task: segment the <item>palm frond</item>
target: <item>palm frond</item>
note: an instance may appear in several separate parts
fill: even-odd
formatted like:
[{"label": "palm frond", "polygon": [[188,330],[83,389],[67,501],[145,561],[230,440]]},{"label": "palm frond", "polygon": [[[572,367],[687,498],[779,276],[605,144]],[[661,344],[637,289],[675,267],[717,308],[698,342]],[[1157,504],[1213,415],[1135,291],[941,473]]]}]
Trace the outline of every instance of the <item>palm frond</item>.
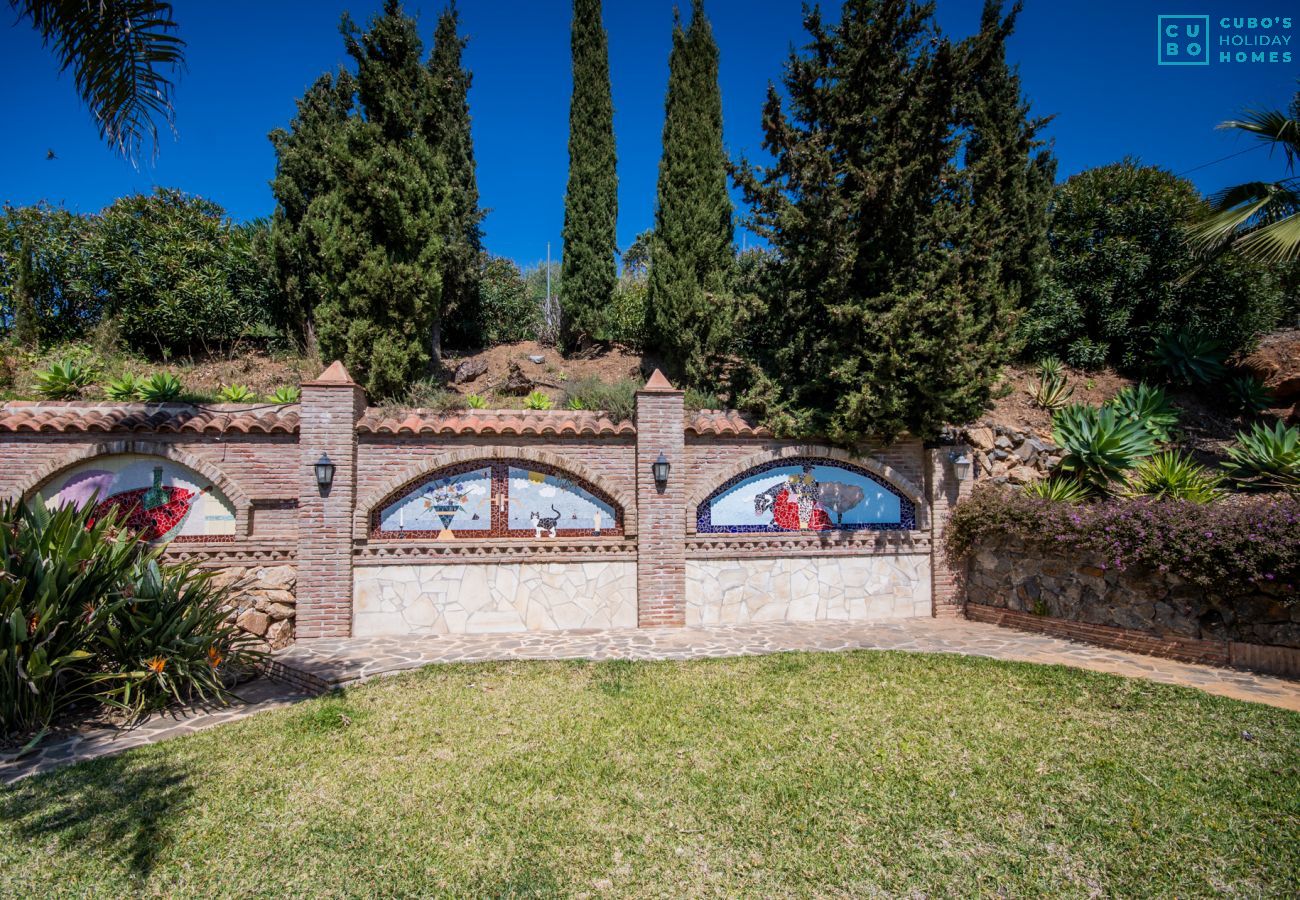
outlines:
[{"label": "palm frond", "polygon": [[63,71],[72,68],[76,89],[94,117],[101,137],[134,164],[147,138],[156,157],[158,146],[158,119],[174,130],[173,82],[165,70],[179,71],[184,65],[184,41],[176,35],[171,4],[154,0],[9,0],[21,18],[28,18],[61,62]]},{"label": "palm frond", "polygon": [[[1300,252],[1300,245],[1288,246],[1280,242],[1292,233],[1290,222],[1294,222],[1300,209],[1300,193],[1297,189],[1296,179],[1276,183],[1252,182],[1231,187],[1216,193],[1210,198],[1214,212],[1188,229],[1189,240],[1201,251],[1213,250],[1232,241],[1234,249],[1254,258],[1273,260],[1289,258]],[[1252,240],[1254,235],[1267,231],[1265,237]],[[1254,256],[1266,252],[1266,256]]]},{"label": "palm frond", "polygon": [[1226,121],[1217,126],[1221,129],[1234,129],[1247,132],[1271,144],[1281,146],[1286,156],[1288,169],[1293,168],[1296,159],[1300,154],[1300,122],[1280,110],[1248,110],[1243,113],[1242,119]]}]

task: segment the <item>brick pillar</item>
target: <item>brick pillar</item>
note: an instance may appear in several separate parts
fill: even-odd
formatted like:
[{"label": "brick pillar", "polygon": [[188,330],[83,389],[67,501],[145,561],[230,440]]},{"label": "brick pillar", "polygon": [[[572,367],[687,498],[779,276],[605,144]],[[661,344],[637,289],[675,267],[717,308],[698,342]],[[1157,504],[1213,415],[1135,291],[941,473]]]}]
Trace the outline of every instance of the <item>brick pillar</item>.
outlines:
[{"label": "brick pillar", "polygon": [[[299,436],[299,525],[296,627],[296,638],[350,637],[352,614],[352,524],[356,490],[356,424],[365,409],[365,391],[355,384],[341,362],[334,361],[316,380],[302,384]],[[317,483],[314,465],[325,453],[336,466],[332,486],[324,493]]]},{"label": "brick pillar", "polygon": [[[932,550],[932,603],[934,617],[958,617],[963,614],[965,598],[963,582],[964,573],[953,570],[947,563],[943,545],[950,512],[959,500],[969,495],[974,485],[973,453],[969,447],[959,445],[926,448],[926,473],[927,491],[931,506]],[[973,460],[965,479],[959,479],[949,456],[954,451],[965,454]]]},{"label": "brick pillar", "polygon": [[[684,394],[673,387],[657,369],[636,396],[637,451],[636,458],[638,541],[637,585],[639,626],[683,626],[685,622],[685,506],[687,478],[684,444]],[[656,486],[651,468],[661,452],[671,465],[666,487],[662,490]]]}]

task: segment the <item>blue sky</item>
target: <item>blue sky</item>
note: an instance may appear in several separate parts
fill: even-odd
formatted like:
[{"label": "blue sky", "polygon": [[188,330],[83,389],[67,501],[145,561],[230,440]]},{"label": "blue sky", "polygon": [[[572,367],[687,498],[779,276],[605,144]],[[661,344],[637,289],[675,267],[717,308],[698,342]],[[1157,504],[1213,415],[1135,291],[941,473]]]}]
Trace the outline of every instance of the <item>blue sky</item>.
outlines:
[{"label": "blue sky", "polygon": [[[362,22],[381,6],[379,0],[177,2],[174,10],[189,51],[176,96],[178,137],[165,139],[156,164],[136,170],[103,147],[71,86],[28,24],[0,24],[0,74],[8,123],[0,147],[0,199],[21,205],[43,199],[86,212],[97,211],[117,196],[161,184],[212,198],[239,220],[270,214],[274,158],[266,133],[289,122],[296,99],[318,74],[345,62],[337,25],[344,8]],[[1158,13],[1209,13],[1212,41],[1220,15],[1265,15],[1275,8],[1260,3],[1128,0],[1028,0],[1009,49],[1036,112],[1057,116],[1050,129],[1062,176],[1132,155],[1181,173],[1253,145],[1246,137],[1215,131],[1215,124],[1249,106],[1284,107],[1295,90],[1300,62],[1300,20],[1265,33],[1291,37],[1292,62],[1163,67],[1156,65]],[[487,249],[527,264],[544,256],[548,240],[558,258],[567,162],[567,114],[570,78],[568,0],[461,0],[463,30],[472,39],[465,58],[475,77],[471,99],[481,195],[491,212],[485,222]],[[619,242],[625,248],[652,220],[673,7],[672,0],[606,0],[619,158]],[[767,81],[778,79],[789,48],[803,41],[799,0],[705,0],[720,48],[725,137],[730,152],[761,158],[760,112]],[[1282,162],[1254,150],[1188,174],[1204,192],[1243,180],[1281,177]],[[980,0],[938,0],[938,19],[945,32],[960,38],[977,28]],[[408,2],[428,42],[441,4],[434,0]]]}]

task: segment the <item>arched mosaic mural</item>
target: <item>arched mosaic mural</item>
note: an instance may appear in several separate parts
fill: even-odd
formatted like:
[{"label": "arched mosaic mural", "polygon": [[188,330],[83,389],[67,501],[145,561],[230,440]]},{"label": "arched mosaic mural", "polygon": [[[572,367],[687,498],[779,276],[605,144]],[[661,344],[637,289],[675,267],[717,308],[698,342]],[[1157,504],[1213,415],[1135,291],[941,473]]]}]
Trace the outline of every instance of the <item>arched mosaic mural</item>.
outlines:
[{"label": "arched mosaic mural", "polygon": [[56,475],[40,492],[50,509],[69,504],[80,506],[94,502],[96,518],[115,508],[130,528],[149,541],[188,541],[232,539],[235,533],[235,511],[230,501],[204,477],[182,465],[158,457],[143,455],[118,455],[92,459]]},{"label": "arched mosaic mural", "polygon": [[609,499],[576,477],[547,465],[511,460],[483,460],[459,464],[434,472],[381,507],[373,516],[371,536],[446,540],[506,537],[541,539],[618,535],[622,533],[622,511]]},{"label": "arched mosaic mural", "polygon": [[892,486],[862,468],[834,460],[814,457],[793,457],[763,463],[724,482],[698,506],[697,531],[701,533],[752,533],[841,530],[911,530],[915,528],[915,505]]}]

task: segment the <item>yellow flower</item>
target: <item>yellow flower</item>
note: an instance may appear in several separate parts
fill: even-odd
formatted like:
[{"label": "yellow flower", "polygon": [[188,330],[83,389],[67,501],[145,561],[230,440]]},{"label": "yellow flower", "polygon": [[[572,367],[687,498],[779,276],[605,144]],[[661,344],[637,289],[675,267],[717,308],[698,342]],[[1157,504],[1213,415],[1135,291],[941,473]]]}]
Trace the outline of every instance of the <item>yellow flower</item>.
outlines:
[{"label": "yellow flower", "polygon": [[146,668],[155,674],[161,674],[165,667],[166,660],[161,657],[154,657],[146,662]]}]

